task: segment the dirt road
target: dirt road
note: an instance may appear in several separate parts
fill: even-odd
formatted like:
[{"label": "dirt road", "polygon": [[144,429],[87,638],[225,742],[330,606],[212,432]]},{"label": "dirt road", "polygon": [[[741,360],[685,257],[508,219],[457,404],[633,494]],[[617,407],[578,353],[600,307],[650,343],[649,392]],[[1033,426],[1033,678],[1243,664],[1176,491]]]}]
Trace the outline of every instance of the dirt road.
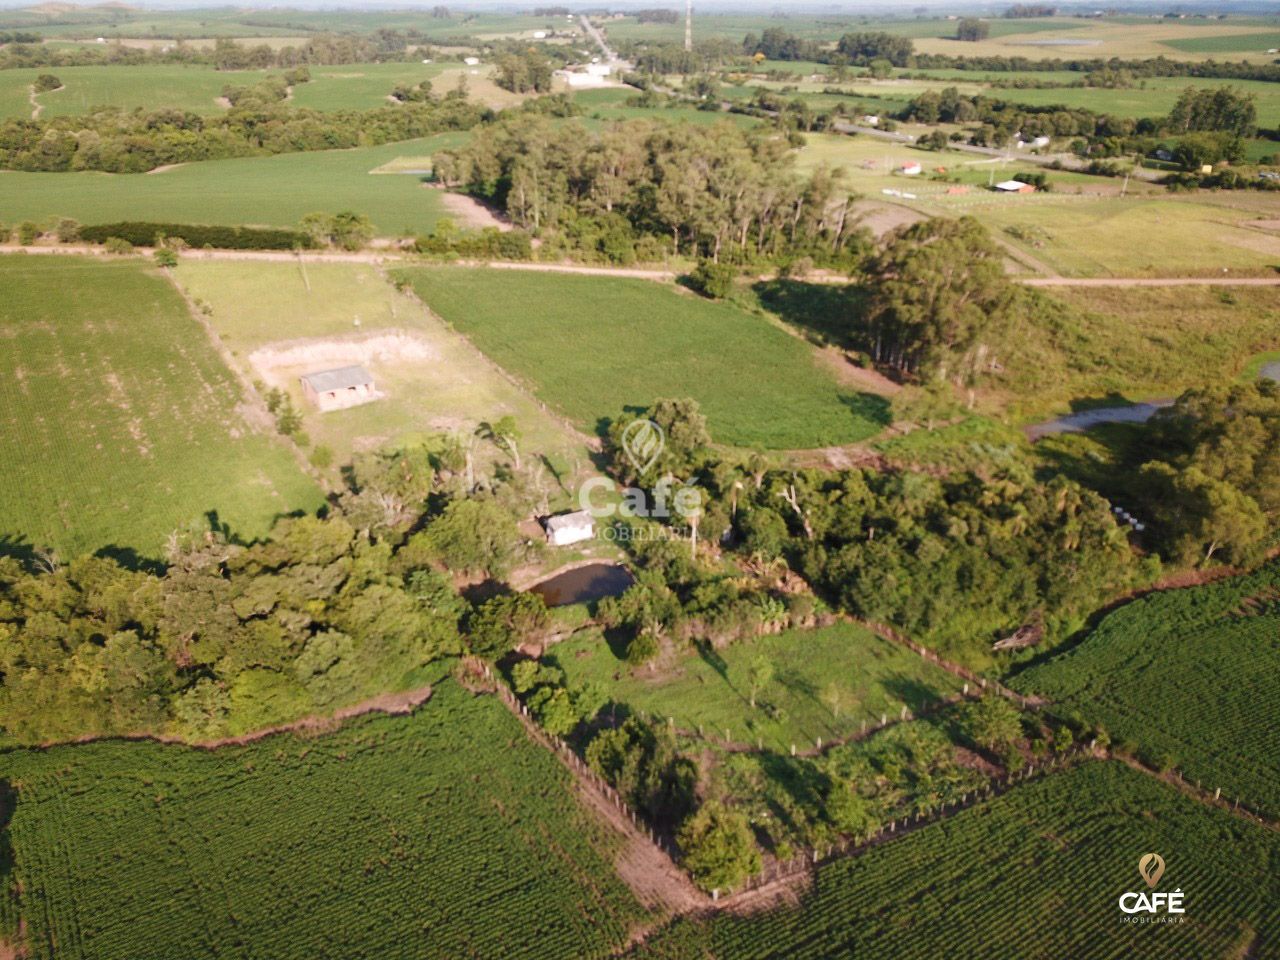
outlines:
[{"label": "dirt road", "polygon": [[[393,249],[350,252],[331,251],[311,252],[189,249],[180,254],[181,259],[200,260],[231,260],[277,262],[392,264],[473,267],[485,267],[496,269],[641,279],[662,282],[673,282],[679,274],[669,269],[631,268],[517,261],[458,260],[443,262],[416,259]],[[1015,282],[1038,287],[1074,286],[1087,287],[1258,286],[1280,286],[1280,275],[1269,277],[1245,277],[1237,276],[1140,278],[1047,276],[1043,277],[1013,277]],[[76,244],[23,246],[0,243],[0,254],[108,256],[102,247]],[[842,275],[815,274],[805,278],[806,282],[828,284],[848,284],[850,279]],[[138,247],[135,253],[150,256],[150,248]],[[775,279],[770,276],[761,275],[760,280]]]}]

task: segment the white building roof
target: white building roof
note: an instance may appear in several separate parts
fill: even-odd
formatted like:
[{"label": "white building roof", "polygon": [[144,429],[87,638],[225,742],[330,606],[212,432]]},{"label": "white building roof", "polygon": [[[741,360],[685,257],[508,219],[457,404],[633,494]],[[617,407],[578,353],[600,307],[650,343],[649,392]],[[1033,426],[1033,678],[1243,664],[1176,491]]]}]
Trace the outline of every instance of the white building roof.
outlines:
[{"label": "white building roof", "polygon": [[995,184],[995,189],[1010,192],[1017,192],[1031,185],[1015,180],[1009,180]]},{"label": "white building roof", "polygon": [[592,515],[587,511],[577,511],[571,513],[548,517],[543,522],[548,533],[553,534],[569,531],[586,530],[592,529],[594,521]]},{"label": "white building roof", "polygon": [[341,390],[364,385],[373,385],[373,376],[361,366],[356,365],[307,374],[301,378],[307,386],[317,393]]}]

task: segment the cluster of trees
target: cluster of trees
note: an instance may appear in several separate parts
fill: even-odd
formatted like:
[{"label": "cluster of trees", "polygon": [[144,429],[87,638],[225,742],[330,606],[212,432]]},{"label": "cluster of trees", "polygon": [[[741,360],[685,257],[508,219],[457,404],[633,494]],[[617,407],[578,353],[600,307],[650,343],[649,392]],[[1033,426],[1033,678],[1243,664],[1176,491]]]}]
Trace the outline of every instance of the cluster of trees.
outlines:
[{"label": "cluster of trees", "polygon": [[468,146],[435,154],[434,172],[445,184],[460,187],[506,211],[513,222],[538,236],[555,238],[587,255],[624,263],[636,258],[659,259],[664,250],[743,262],[807,255],[817,262],[844,263],[863,249],[866,235],[853,225],[852,198],[825,169],[802,181],[797,175],[785,143],[727,124],[704,126],[638,120],[613,124],[599,132],[580,125],[555,125],[534,112],[506,116],[478,130]]},{"label": "cluster of trees", "polygon": [[1032,106],[978,94],[971,96],[962,94],[955,88],[949,87],[939,91],[930,90],[912,99],[899,114],[899,119],[929,124],[950,123],[982,125],[973,132],[972,141],[981,145],[1007,143],[1016,133],[1026,138],[1042,135],[1054,137],[1080,137],[1090,141],[1111,138],[1127,138],[1138,132],[1155,133],[1156,125],[1150,121],[1115,117],[1081,108],[1070,108],[1058,105]]},{"label": "cluster of trees", "polygon": [[1256,97],[1231,87],[1205,88],[1188,87],[1180,96],[1165,122],[1165,130],[1171,133],[1186,133],[1203,131],[1225,133],[1244,138],[1252,137],[1257,131]]},{"label": "cluster of trees", "polygon": [[[347,470],[348,486],[332,498],[326,517],[287,517],[260,543],[241,543],[225,528],[179,530],[166,547],[163,572],[130,569],[107,557],[86,557],[64,564],[52,555],[8,550],[0,560],[0,731],[21,743],[141,731],[197,738],[231,735],[338,707],[398,687],[409,673],[433,659],[465,651],[497,657],[546,624],[546,608],[535,595],[498,596],[474,607],[456,594],[453,577],[501,577],[523,554],[514,516],[533,494],[529,472],[501,459],[490,469],[476,466],[475,437],[436,437],[429,445],[361,458]],[[512,448],[492,432],[485,432],[501,455],[511,458]]]},{"label": "cluster of trees", "polygon": [[823,44],[817,41],[805,39],[794,35],[781,28],[773,27],[767,29],[758,37],[754,34],[747,34],[744,38],[742,48],[747,56],[761,55],[770,60],[789,61],[814,61],[826,58],[826,52]]},{"label": "cluster of trees", "polygon": [[641,9],[634,12],[634,16],[639,23],[676,23],[679,19],[679,12],[673,9]]},{"label": "cluster of trees", "polygon": [[909,65],[914,54],[914,48],[909,38],[881,32],[858,32],[842,35],[837,44],[836,53],[845,58],[849,64],[857,66],[868,66],[878,60],[888,61],[892,66],[901,67]]},{"label": "cluster of trees", "polygon": [[452,93],[441,99],[361,111],[322,112],[294,109],[268,92],[286,81],[278,79],[236,94],[244,99],[221,116],[209,117],[178,110],[101,110],[85,115],[36,120],[16,119],[0,123],[0,168],[33,171],[63,171],[96,170],[115,173],[140,173],[165,164],[245,156],[372,145],[427,136],[441,131],[468,129],[490,116],[489,110]]},{"label": "cluster of trees", "polygon": [[977,220],[966,218],[933,218],[898,228],[886,237],[883,248],[866,263],[863,284],[866,295],[848,329],[852,344],[866,351],[878,364],[921,379],[949,380],[969,386],[1000,366],[1002,346],[1012,325],[1023,320],[1022,296],[1003,270],[1005,255]]},{"label": "cluster of trees", "polygon": [[1280,513],[1280,385],[1265,379],[1253,383],[1211,387],[1190,391],[1150,420],[1142,448],[1157,454],[1140,468],[1138,489],[1154,524],[1155,540],[1164,554],[1183,563],[1221,559],[1241,566],[1259,561]]},{"label": "cluster of trees", "polygon": [[1051,17],[1056,15],[1058,9],[1054,6],[1041,4],[1030,4],[1016,3],[1004,12],[1003,17],[1009,19]]},{"label": "cluster of trees", "polygon": [[499,55],[495,61],[496,71],[493,79],[501,88],[517,93],[549,93],[552,87],[553,67],[546,54],[532,47],[507,51]]},{"label": "cluster of trees", "polygon": [[957,24],[956,39],[962,41],[975,42],[987,39],[990,33],[990,23],[976,18],[967,17],[959,20]]}]

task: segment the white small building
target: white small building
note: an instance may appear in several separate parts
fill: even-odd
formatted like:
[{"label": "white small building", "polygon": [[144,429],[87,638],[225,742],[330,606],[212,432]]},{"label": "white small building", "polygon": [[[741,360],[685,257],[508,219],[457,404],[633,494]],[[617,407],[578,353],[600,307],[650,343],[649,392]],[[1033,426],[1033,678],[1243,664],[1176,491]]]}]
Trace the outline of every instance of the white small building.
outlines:
[{"label": "white small building", "polygon": [[533,39],[538,40],[543,40],[547,39],[547,31],[543,30],[538,30],[533,32]]},{"label": "white small building", "polygon": [[863,115],[860,119],[860,121],[863,125],[875,127],[879,125],[880,119],[878,115]]},{"label": "white small building", "polygon": [[1036,189],[1033,185],[1013,179],[994,184],[994,189],[1001,192],[1008,193],[1034,193]]},{"label": "white small building", "polygon": [[304,396],[322,412],[343,409],[373,401],[379,397],[371,374],[363,367],[357,365],[305,374],[300,379]]},{"label": "white small building", "polygon": [[472,66],[470,67],[478,66],[481,62],[479,58],[472,56],[466,56],[463,61],[466,66]]},{"label": "white small building", "polygon": [[921,174],[923,169],[921,163],[912,161],[904,164],[900,167],[898,172],[905,176],[917,176]]},{"label": "white small building", "polygon": [[594,536],[594,519],[588,511],[578,511],[550,517],[543,520],[547,541],[551,546],[564,546],[588,540]]}]

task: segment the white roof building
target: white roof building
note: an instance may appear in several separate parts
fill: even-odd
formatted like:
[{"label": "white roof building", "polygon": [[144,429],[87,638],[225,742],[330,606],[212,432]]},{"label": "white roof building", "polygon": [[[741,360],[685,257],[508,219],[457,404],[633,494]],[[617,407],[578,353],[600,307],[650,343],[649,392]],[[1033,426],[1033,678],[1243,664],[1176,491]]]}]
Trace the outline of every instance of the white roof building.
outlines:
[{"label": "white roof building", "polygon": [[1008,193],[1018,193],[1035,192],[1035,187],[1029,184],[1016,180],[1008,180],[993,185],[996,190]]},{"label": "white roof building", "polygon": [[376,391],[372,375],[362,366],[355,365],[307,374],[300,378],[304,396],[323,412],[347,408],[375,400],[380,396]]},{"label": "white roof building", "polygon": [[543,523],[548,543],[554,546],[564,546],[590,539],[594,536],[594,519],[588,511],[578,511],[571,513],[559,515],[546,518]]}]

